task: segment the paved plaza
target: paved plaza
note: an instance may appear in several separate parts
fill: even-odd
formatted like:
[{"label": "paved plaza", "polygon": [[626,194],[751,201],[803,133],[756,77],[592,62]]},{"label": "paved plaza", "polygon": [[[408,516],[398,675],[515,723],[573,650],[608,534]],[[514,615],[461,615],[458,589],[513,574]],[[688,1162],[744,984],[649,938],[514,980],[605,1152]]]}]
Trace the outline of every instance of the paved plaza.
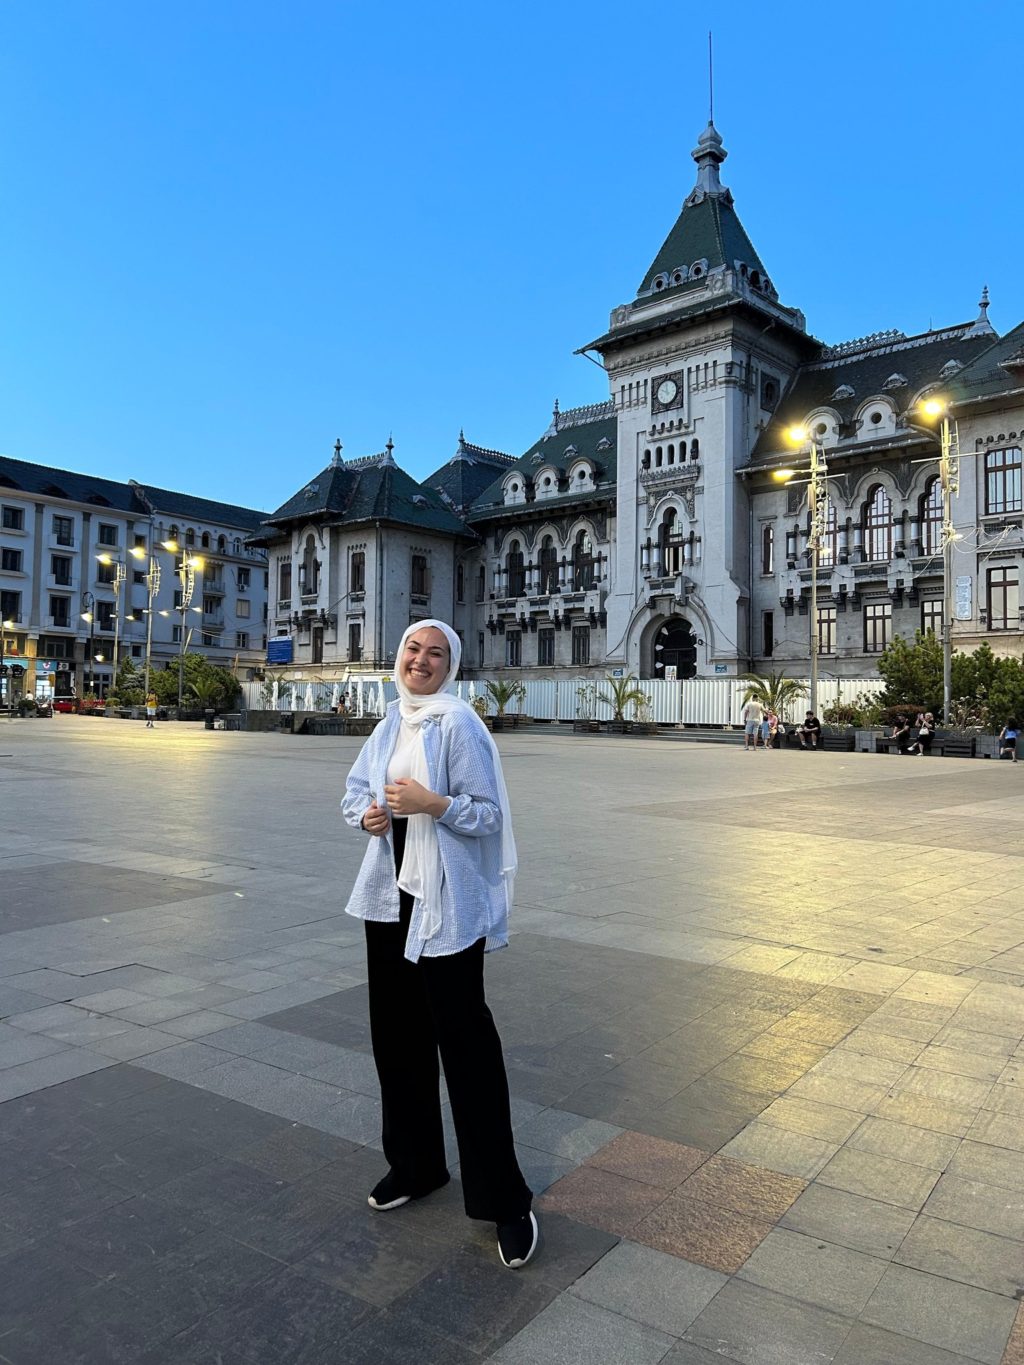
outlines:
[{"label": "paved plaza", "polygon": [[337,803],[359,740],[247,734],[62,716],[0,725],[0,1361],[10,1365],[436,1365],[828,1365],[1024,1365],[1024,778],[1007,763],[743,750],[654,739],[576,736],[540,728],[500,737],[522,861],[511,949],[488,958],[489,993],[506,1047],[520,1161],[537,1195],[545,1242],[535,1262],[513,1274],[498,1263],[492,1227],[466,1221],[457,1179],[436,1196],[384,1215],[368,1209],[365,1195],[382,1172],[377,1087],[369,1050],[362,927],[341,913],[364,843],[342,823]]}]

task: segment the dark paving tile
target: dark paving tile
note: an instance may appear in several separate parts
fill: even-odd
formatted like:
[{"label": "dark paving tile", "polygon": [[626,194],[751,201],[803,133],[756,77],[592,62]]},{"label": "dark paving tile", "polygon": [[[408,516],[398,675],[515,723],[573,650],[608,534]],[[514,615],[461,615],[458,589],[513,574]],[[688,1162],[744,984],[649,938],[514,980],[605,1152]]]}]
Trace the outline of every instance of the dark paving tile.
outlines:
[{"label": "dark paving tile", "polygon": [[480,1355],[449,1337],[419,1326],[415,1333],[410,1333],[408,1319],[384,1311],[375,1318],[359,1327],[344,1339],[344,1355],[332,1357],[330,1365],[379,1365],[479,1365]]},{"label": "dark paving tile", "polygon": [[[561,1291],[566,1289],[584,1274],[621,1240],[618,1236],[552,1212],[539,1212],[540,1241],[535,1258],[530,1264],[530,1272]],[[489,1232],[486,1247],[477,1246],[477,1254],[496,1255],[493,1232]]]},{"label": "dark paving tile", "polygon": [[0,1198],[0,1221],[16,1231],[36,1236],[71,1225],[129,1197],[128,1192],[87,1172],[77,1171],[69,1167],[6,1192]]},{"label": "dark paving tile", "polygon": [[373,1148],[359,1147],[318,1170],[313,1178],[315,1186],[354,1203],[364,1205],[371,1190],[387,1171],[387,1162],[382,1153]]},{"label": "dark paving tile", "polygon": [[301,1124],[297,1124],[289,1128],[278,1130],[250,1145],[235,1151],[234,1159],[277,1178],[289,1181],[299,1180],[357,1151],[356,1144]]},{"label": "dark paving tile", "polygon": [[[919,1341],[858,1322],[854,1326],[835,1357],[833,1365],[976,1365],[966,1357]],[[1004,1355],[1003,1365],[1009,1365]]]},{"label": "dark paving tile", "polygon": [[167,1184],[210,1163],[211,1159],[210,1149],[193,1140],[177,1138],[170,1134],[162,1134],[156,1141],[151,1134],[122,1145],[118,1143],[102,1144],[102,1155],[94,1154],[89,1166],[95,1173],[113,1184],[132,1192],[144,1192]]},{"label": "dark paving tile", "polygon": [[131,1275],[141,1267],[175,1250],[210,1228],[210,1221],[206,1210],[201,1207],[171,1211],[165,1205],[144,1196],[137,1196],[75,1224],[56,1235],[62,1252],[102,1278]]},{"label": "dark paving tile", "polygon": [[435,1269],[450,1255],[450,1247],[420,1234],[414,1237],[402,1230],[400,1222],[375,1214],[366,1206],[361,1209],[354,1208],[332,1228],[330,1235],[321,1241],[297,1266],[301,1271],[380,1307],[385,1307]]},{"label": "dark paving tile", "polygon": [[226,1235],[282,1262],[291,1263],[301,1261],[334,1231],[339,1223],[351,1217],[351,1205],[317,1187],[315,1179],[304,1186],[291,1186],[235,1216],[223,1219],[221,1229]]},{"label": "dark paving tile", "polygon": [[345,1358],[345,1341],[351,1331],[377,1314],[371,1305],[334,1286],[289,1268],[242,1294],[201,1321],[193,1331],[214,1348],[229,1348],[246,1360],[277,1365],[332,1365]]},{"label": "dark paving tile", "polygon": [[686,1341],[750,1365],[822,1365],[833,1360],[853,1325],[849,1318],[734,1280],[725,1286],[687,1331]]},{"label": "dark paving tile", "polygon": [[[0,1342],[0,1357],[14,1365],[133,1365],[150,1346],[168,1336],[170,1332],[158,1304],[143,1305],[120,1285],[108,1282],[86,1290],[69,1302],[68,1313],[61,1316],[37,1311],[28,1322],[5,1332]],[[162,1365],[178,1364],[180,1358],[174,1354],[156,1355]]]},{"label": "dark paving tile", "polygon": [[71,860],[32,867],[30,877],[13,873],[5,881],[4,905],[0,912],[0,934],[49,925],[63,924],[129,910],[216,895],[229,888],[210,881],[176,877]]},{"label": "dark paving tile", "polygon": [[440,1266],[394,1302],[390,1314],[408,1321],[411,1334],[417,1333],[423,1325],[482,1354],[494,1351],[524,1326],[556,1297],[558,1289],[534,1275],[528,1266],[522,1273],[511,1276],[495,1255],[490,1263],[469,1251],[457,1251]]},{"label": "dark paving tile", "polygon": [[51,1236],[4,1257],[0,1262],[0,1322],[8,1327],[24,1325],[40,1312],[41,1305],[46,1304],[48,1313],[56,1318],[65,1318],[72,1309],[72,1301],[81,1291],[96,1286],[99,1277],[64,1254],[55,1237]]},{"label": "dark paving tile", "polygon": [[224,1221],[236,1214],[269,1199],[284,1188],[284,1182],[252,1167],[227,1158],[208,1162],[151,1190],[152,1198],[172,1210],[180,1212],[200,1206],[211,1220]]}]

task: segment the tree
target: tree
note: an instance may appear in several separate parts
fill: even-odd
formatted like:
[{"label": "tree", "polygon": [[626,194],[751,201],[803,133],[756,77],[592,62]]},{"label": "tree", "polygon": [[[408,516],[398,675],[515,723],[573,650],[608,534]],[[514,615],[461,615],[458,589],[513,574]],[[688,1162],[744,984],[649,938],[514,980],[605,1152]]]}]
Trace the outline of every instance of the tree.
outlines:
[{"label": "tree", "polygon": [[525,697],[525,685],[520,681],[489,680],[486,684],[486,691],[495,704],[497,717],[503,719],[507,707],[514,701]]},{"label": "tree", "polygon": [[748,685],[743,696],[744,704],[752,700],[759,702],[765,710],[769,710],[781,717],[785,716],[786,710],[807,694],[807,688],[795,679],[787,678],[783,674],[773,672],[765,676],[754,674],[741,675],[741,681],[747,681]]},{"label": "tree", "polygon": [[918,631],[912,644],[898,636],[883,650],[878,662],[878,671],[886,685],[881,701],[888,706],[907,706],[939,714],[942,708],[943,688],[943,652],[941,643],[933,632],[922,633]]},{"label": "tree", "polygon": [[[204,687],[204,694],[213,699],[204,703],[218,710],[230,710],[236,705],[241,695],[241,685],[229,669],[210,663],[204,656],[197,654],[186,654],[184,660],[184,678],[183,701],[189,696],[195,695],[194,688],[198,683],[211,683],[208,692]],[[172,663],[162,669],[151,672],[151,686],[161,706],[176,706],[178,698],[178,663]]]},{"label": "tree", "polygon": [[605,679],[610,692],[599,692],[598,699],[613,708],[613,721],[618,722],[624,721],[626,707],[632,704],[635,709],[647,702],[646,694],[638,687],[636,676],[631,674],[623,678],[618,678],[608,675]]}]

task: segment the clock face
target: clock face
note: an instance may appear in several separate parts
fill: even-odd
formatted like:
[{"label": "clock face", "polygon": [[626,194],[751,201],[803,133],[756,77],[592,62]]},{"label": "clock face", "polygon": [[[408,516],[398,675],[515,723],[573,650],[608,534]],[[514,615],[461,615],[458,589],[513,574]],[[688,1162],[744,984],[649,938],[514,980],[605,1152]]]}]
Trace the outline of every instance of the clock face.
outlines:
[{"label": "clock face", "polygon": [[656,393],[659,403],[665,406],[671,405],[677,396],[678,390],[678,386],[675,380],[669,379],[665,379],[660,384],[657,389]]}]

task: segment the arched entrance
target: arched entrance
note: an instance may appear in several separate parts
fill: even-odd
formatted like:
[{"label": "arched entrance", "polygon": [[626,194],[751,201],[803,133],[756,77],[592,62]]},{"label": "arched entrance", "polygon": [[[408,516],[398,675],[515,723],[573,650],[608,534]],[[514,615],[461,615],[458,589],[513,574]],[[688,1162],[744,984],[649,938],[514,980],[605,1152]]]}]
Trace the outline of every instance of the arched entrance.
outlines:
[{"label": "arched entrance", "polygon": [[663,679],[670,675],[669,670],[674,668],[676,678],[680,680],[693,678],[697,672],[697,644],[691,624],[683,617],[670,617],[656,630],[653,643],[654,659],[653,677]]}]

